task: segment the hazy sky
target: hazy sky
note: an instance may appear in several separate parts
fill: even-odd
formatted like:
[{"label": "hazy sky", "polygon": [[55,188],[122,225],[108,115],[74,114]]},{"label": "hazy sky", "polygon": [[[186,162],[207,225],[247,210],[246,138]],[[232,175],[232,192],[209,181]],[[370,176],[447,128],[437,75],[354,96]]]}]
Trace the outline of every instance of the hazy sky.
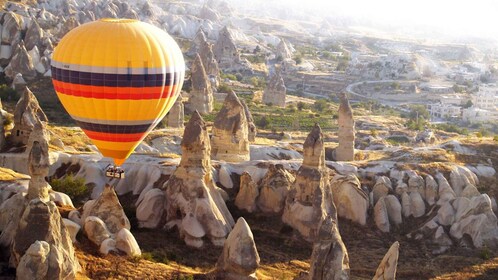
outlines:
[{"label": "hazy sky", "polygon": [[330,9],[341,14],[353,16],[359,18],[367,18],[382,23],[397,25],[417,26],[421,24],[439,29],[439,31],[454,35],[474,35],[498,38],[498,0],[492,0],[384,0],[281,0],[282,2],[287,3],[291,2],[298,7],[302,5],[310,6],[311,5],[316,7],[323,11]]}]

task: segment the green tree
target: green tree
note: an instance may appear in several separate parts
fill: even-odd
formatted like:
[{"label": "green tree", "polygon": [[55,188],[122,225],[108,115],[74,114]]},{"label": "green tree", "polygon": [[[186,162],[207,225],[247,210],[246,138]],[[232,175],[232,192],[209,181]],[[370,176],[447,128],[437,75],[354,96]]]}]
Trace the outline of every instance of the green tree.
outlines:
[{"label": "green tree", "polygon": [[328,102],[324,99],[319,99],[314,102],[313,107],[316,111],[321,112],[328,108]]},{"label": "green tree", "polygon": [[473,102],[470,100],[469,99],[463,107],[464,108],[469,108],[473,106]]}]

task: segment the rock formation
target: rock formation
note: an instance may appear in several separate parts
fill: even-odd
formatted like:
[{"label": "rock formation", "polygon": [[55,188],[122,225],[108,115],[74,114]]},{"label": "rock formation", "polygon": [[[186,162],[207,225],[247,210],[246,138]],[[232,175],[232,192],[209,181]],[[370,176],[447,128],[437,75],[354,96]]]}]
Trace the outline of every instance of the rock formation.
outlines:
[{"label": "rock formation", "polygon": [[233,91],[232,91],[227,94],[223,106],[217,115],[214,121],[212,134],[211,145],[212,146],[211,153],[212,159],[219,160],[223,160],[227,162],[239,162],[246,161],[250,159],[248,135],[248,126],[244,108],[239,99]]},{"label": "rock formation", "polygon": [[83,208],[83,213],[81,220],[83,223],[83,229],[88,238],[99,247],[102,254],[106,254],[112,250],[118,249],[124,252],[129,256],[140,255],[141,251],[133,235],[129,232],[130,228],[130,222],[126,216],[113,187],[106,184],[103,191],[96,200],[90,200],[86,202]]},{"label": "rock formation", "polygon": [[4,122],[4,117],[2,112],[3,110],[3,106],[0,98],[0,151],[2,151],[6,143],[5,133],[5,129],[3,124]]},{"label": "rock formation", "polygon": [[248,139],[250,142],[254,142],[257,134],[257,128],[255,124],[254,125],[254,120],[251,113],[250,112],[248,107],[244,100],[241,100],[242,105],[244,106],[244,110],[245,112],[248,125]]},{"label": "rock formation", "polygon": [[251,70],[250,63],[246,59],[242,59],[231,34],[226,25],[225,27],[221,29],[219,33],[218,38],[213,48],[213,52],[219,66],[222,70],[226,72],[239,71],[244,71]]},{"label": "rock formation", "polygon": [[25,87],[24,91],[16,106],[14,113],[14,127],[11,135],[13,143],[17,145],[26,145],[28,141],[30,134],[33,130],[36,124],[40,121],[49,121],[40,106],[35,96],[29,89],[30,88]]},{"label": "rock formation", "polygon": [[21,41],[10,61],[9,65],[5,69],[5,75],[10,78],[13,79],[17,73],[21,73],[25,79],[30,80],[34,79],[36,77],[37,73],[31,57],[28,53],[24,44],[23,41]]},{"label": "rock formation", "polygon": [[167,116],[167,125],[168,127],[179,128],[183,128],[184,126],[184,108],[182,95],[180,94],[170,110]]},{"label": "rock formation", "polygon": [[260,193],[257,201],[257,205],[259,209],[263,212],[270,213],[280,213],[283,209],[285,205],[285,200],[290,189],[295,179],[281,164],[275,165],[271,164],[266,174],[263,178],[260,184]]},{"label": "rock formation", "polygon": [[[71,239],[68,232],[65,227],[56,205],[52,201],[45,202],[38,199],[33,199],[29,203],[24,212],[19,223],[12,245],[11,257],[10,262],[16,267],[20,275],[28,275],[35,274],[42,279],[74,279],[78,271],[81,269],[77,260],[75,254]],[[43,265],[40,263],[38,267],[36,261],[44,259],[47,264]],[[46,243],[35,243],[41,241]]]},{"label": "rock formation", "polygon": [[217,61],[212,50],[213,46],[208,42],[204,39],[204,40],[201,39],[198,52],[202,60],[203,65],[209,80],[210,80],[213,91],[217,91],[217,89],[221,82],[220,71]]},{"label": "rock formation", "polygon": [[269,104],[280,107],[285,107],[286,103],[286,89],[283,78],[282,78],[278,69],[275,74],[271,77],[269,82],[263,93],[263,97],[262,100],[264,104]]},{"label": "rock formation", "polygon": [[235,200],[235,204],[239,209],[247,211],[251,213],[257,209],[256,200],[259,195],[259,190],[257,185],[252,179],[251,175],[247,172],[243,172],[240,178],[240,188]]},{"label": "rock formation", "polygon": [[213,111],[213,95],[212,88],[207,76],[201,59],[198,53],[191,67],[191,77],[192,89],[190,93],[189,104],[189,108],[192,112],[197,111],[201,114],[207,114]]},{"label": "rock formation", "polygon": [[255,272],[259,265],[260,259],[254,240],[253,235],[249,227],[244,218],[240,217],[224,243],[223,251],[217,263],[216,268],[217,279],[236,280],[250,280],[257,279]]},{"label": "rock formation", "polygon": [[277,46],[276,51],[276,56],[284,61],[287,60],[292,59],[292,53],[291,49],[287,44],[283,38],[282,38]]},{"label": "rock formation", "polygon": [[366,225],[367,213],[369,206],[369,200],[367,195],[361,188],[361,184],[358,178],[354,174],[342,175],[339,174],[334,176],[330,183],[333,195],[334,203],[337,208],[337,213],[339,217],[346,218],[362,225]]},{"label": "rock formation", "polygon": [[398,260],[399,252],[399,242],[397,241],[392,244],[392,245],[382,260],[377,269],[373,280],[392,280],[396,279],[396,272]]},{"label": "rock formation", "polygon": [[336,221],[333,217],[329,215],[322,220],[318,226],[318,233],[313,245],[313,250],[310,263],[310,269],[309,280],[327,280],[331,279],[344,280],[349,279],[349,273],[350,273],[348,253],[340,235]]},{"label": "rock formation", "polygon": [[199,113],[195,111],[185,128],[184,135],[181,143],[182,149],[182,156],[179,166],[163,187],[166,197],[167,227],[177,226],[182,237],[188,246],[199,247],[203,245],[203,237],[208,237],[215,246],[222,246],[234,223],[232,216],[228,210],[222,197],[212,178],[210,157],[211,147],[206,125]]},{"label": "rock formation", "polygon": [[43,36],[43,31],[36,20],[34,19],[33,18],[29,27],[26,32],[26,34],[24,38],[25,44],[26,49],[29,50],[33,49],[36,46],[41,45],[41,40]]},{"label": "rock formation", "polygon": [[339,145],[336,150],[336,161],[354,161],[354,152],[355,132],[353,114],[352,109],[346,96],[344,94],[340,96],[341,101],[338,112],[338,121],[339,129],[338,131]]},{"label": "rock formation", "polygon": [[28,201],[37,198],[45,202],[49,201],[49,193],[50,187],[44,178],[48,175],[50,166],[48,148],[49,137],[48,133],[44,128],[42,123],[36,118],[37,122],[29,137],[27,151],[29,151],[28,158],[28,166],[29,174],[31,177],[29,184],[27,197]]},{"label": "rock formation", "polygon": [[27,86],[27,84],[23,77],[21,73],[17,73],[14,78],[11,87],[20,95],[22,95],[24,91]]},{"label": "rock formation", "polygon": [[325,164],[325,152],[323,144],[323,137],[320,126],[317,123],[306,139],[303,148],[304,158],[303,162],[296,175],[296,179],[287,197],[283,215],[282,218],[283,222],[289,225],[298,231],[305,240],[310,241],[315,240],[317,236],[320,222],[327,216],[331,216],[336,221],[337,215],[330,188],[329,172]]}]

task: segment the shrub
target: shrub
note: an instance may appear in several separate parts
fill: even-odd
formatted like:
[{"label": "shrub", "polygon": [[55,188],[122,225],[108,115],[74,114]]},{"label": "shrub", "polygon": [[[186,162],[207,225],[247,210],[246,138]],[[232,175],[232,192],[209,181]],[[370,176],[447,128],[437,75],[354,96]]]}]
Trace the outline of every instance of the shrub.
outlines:
[{"label": "shrub", "polygon": [[307,107],[307,105],[303,102],[299,101],[297,104],[297,108],[300,112],[301,111]]},{"label": "shrub", "polygon": [[263,116],[263,117],[257,120],[256,120],[255,124],[260,128],[261,128],[265,129],[269,124],[270,123],[267,117],[265,116]]},{"label": "shrub", "polygon": [[497,142],[498,142],[498,135],[495,135],[493,138],[494,141]]},{"label": "shrub", "polygon": [[220,84],[218,88],[218,92],[228,93],[229,92],[233,89],[228,85],[224,83],[223,83],[221,84]]},{"label": "shrub", "polygon": [[375,129],[371,129],[370,132],[371,136],[376,137],[378,136],[378,131]]},{"label": "shrub", "polygon": [[324,99],[319,99],[315,101],[313,105],[313,108],[319,112],[321,112],[325,109],[328,108],[328,104],[326,100]]},{"label": "shrub", "polygon": [[85,184],[84,178],[78,178],[73,176],[73,173],[59,179],[55,178],[50,181],[50,185],[52,186],[53,190],[67,194],[71,199],[75,203],[82,202],[82,200],[90,196],[91,191]]}]

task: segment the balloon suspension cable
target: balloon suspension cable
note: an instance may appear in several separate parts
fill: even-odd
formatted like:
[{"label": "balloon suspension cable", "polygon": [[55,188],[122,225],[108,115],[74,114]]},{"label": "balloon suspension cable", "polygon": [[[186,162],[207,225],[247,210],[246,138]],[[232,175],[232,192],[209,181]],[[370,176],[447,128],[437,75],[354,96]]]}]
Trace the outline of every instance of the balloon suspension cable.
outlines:
[{"label": "balloon suspension cable", "polygon": [[[112,185],[112,184],[110,183],[115,182],[116,185],[118,181],[120,179],[124,179],[125,177],[125,173],[123,169],[121,167],[117,166],[108,165],[106,168],[105,174],[109,179],[109,184]],[[118,180],[114,180],[114,179],[118,179]]]}]

